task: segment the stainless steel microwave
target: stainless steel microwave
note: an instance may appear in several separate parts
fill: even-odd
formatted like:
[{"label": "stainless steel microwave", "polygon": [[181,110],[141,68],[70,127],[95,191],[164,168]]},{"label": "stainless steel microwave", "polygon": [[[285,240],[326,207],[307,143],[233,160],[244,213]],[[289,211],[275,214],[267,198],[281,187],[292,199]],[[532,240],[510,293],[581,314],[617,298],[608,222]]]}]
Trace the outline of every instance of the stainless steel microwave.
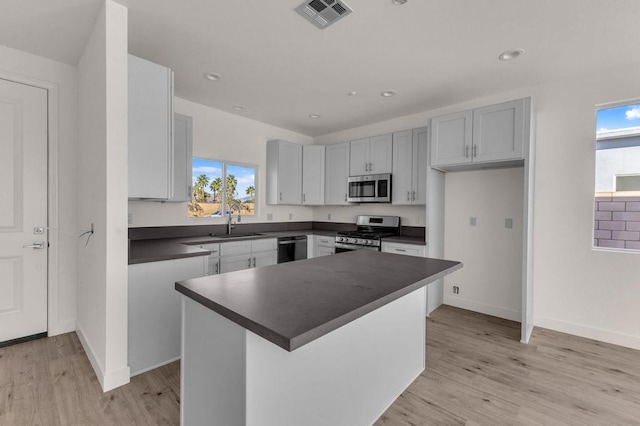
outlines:
[{"label": "stainless steel microwave", "polygon": [[353,176],[348,178],[348,194],[347,201],[357,203],[366,202],[391,203],[391,174],[376,174],[374,175]]}]

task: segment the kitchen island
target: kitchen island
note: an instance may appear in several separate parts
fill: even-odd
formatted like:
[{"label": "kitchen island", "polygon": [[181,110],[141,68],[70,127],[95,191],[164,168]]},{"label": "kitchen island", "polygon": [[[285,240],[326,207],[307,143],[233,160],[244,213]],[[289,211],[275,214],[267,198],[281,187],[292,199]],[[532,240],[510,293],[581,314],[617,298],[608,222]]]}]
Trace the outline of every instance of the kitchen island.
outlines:
[{"label": "kitchen island", "polygon": [[178,282],[175,288],[183,294],[182,335],[181,413],[182,425],[237,425],[364,425],[373,423],[400,394],[425,368],[425,285],[463,267],[460,262],[394,255],[375,251],[360,250],[353,252]]}]

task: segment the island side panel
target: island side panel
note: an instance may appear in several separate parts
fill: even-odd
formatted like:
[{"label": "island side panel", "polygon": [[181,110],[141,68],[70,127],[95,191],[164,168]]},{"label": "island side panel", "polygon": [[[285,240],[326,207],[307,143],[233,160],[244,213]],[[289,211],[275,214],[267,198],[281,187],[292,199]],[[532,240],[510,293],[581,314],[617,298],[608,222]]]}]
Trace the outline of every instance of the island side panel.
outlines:
[{"label": "island side panel", "polygon": [[365,425],[374,423],[403,391],[421,374],[425,366],[426,288],[422,287],[409,294],[374,311],[290,353],[252,333],[247,332],[247,426],[283,425]]},{"label": "island side panel", "polygon": [[246,347],[246,330],[234,323],[187,297],[182,296],[182,350],[181,373],[181,425],[230,426],[245,425],[246,403],[245,399],[246,369],[245,357]]}]

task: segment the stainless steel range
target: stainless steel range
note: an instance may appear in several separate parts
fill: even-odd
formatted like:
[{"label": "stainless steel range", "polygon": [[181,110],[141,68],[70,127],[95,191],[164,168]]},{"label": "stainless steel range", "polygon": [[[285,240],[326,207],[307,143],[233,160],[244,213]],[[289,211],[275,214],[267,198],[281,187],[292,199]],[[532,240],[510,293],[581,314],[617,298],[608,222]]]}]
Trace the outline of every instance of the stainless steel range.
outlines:
[{"label": "stainless steel range", "polygon": [[356,224],[357,228],[356,231],[338,232],[335,237],[335,252],[338,253],[363,249],[381,251],[381,241],[383,237],[400,235],[400,217],[394,216],[374,216],[358,215]]}]

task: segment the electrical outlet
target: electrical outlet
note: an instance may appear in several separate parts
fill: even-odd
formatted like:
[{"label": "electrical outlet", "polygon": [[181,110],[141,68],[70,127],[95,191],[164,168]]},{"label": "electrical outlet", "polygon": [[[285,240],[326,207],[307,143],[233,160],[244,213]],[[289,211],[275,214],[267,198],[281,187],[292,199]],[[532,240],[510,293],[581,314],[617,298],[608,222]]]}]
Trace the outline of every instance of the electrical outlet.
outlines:
[{"label": "electrical outlet", "polygon": [[267,213],[267,221],[272,221],[273,219],[273,214],[271,213]]},{"label": "electrical outlet", "polygon": [[510,229],[514,228],[513,227],[513,219],[511,218],[506,218],[505,221],[505,228]]},{"label": "electrical outlet", "polygon": [[453,286],[452,291],[453,289],[453,294],[459,294],[459,287],[457,286]]},{"label": "electrical outlet", "polygon": [[477,218],[475,217],[470,217],[470,226],[476,226],[477,224]]},{"label": "electrical outlet", "polygon": [[293,216],[293,214],[291,213],[289,213],[289,220],[292,220]]},{"label": "electrical outlet", "polygon": [[128,212],[128,225],[133,224],[133,214],[132,212]]},{"label": "electrical outlet", "polygon": [[327,215],[327,220],[331,220],[331,215],[329,212]]}]

